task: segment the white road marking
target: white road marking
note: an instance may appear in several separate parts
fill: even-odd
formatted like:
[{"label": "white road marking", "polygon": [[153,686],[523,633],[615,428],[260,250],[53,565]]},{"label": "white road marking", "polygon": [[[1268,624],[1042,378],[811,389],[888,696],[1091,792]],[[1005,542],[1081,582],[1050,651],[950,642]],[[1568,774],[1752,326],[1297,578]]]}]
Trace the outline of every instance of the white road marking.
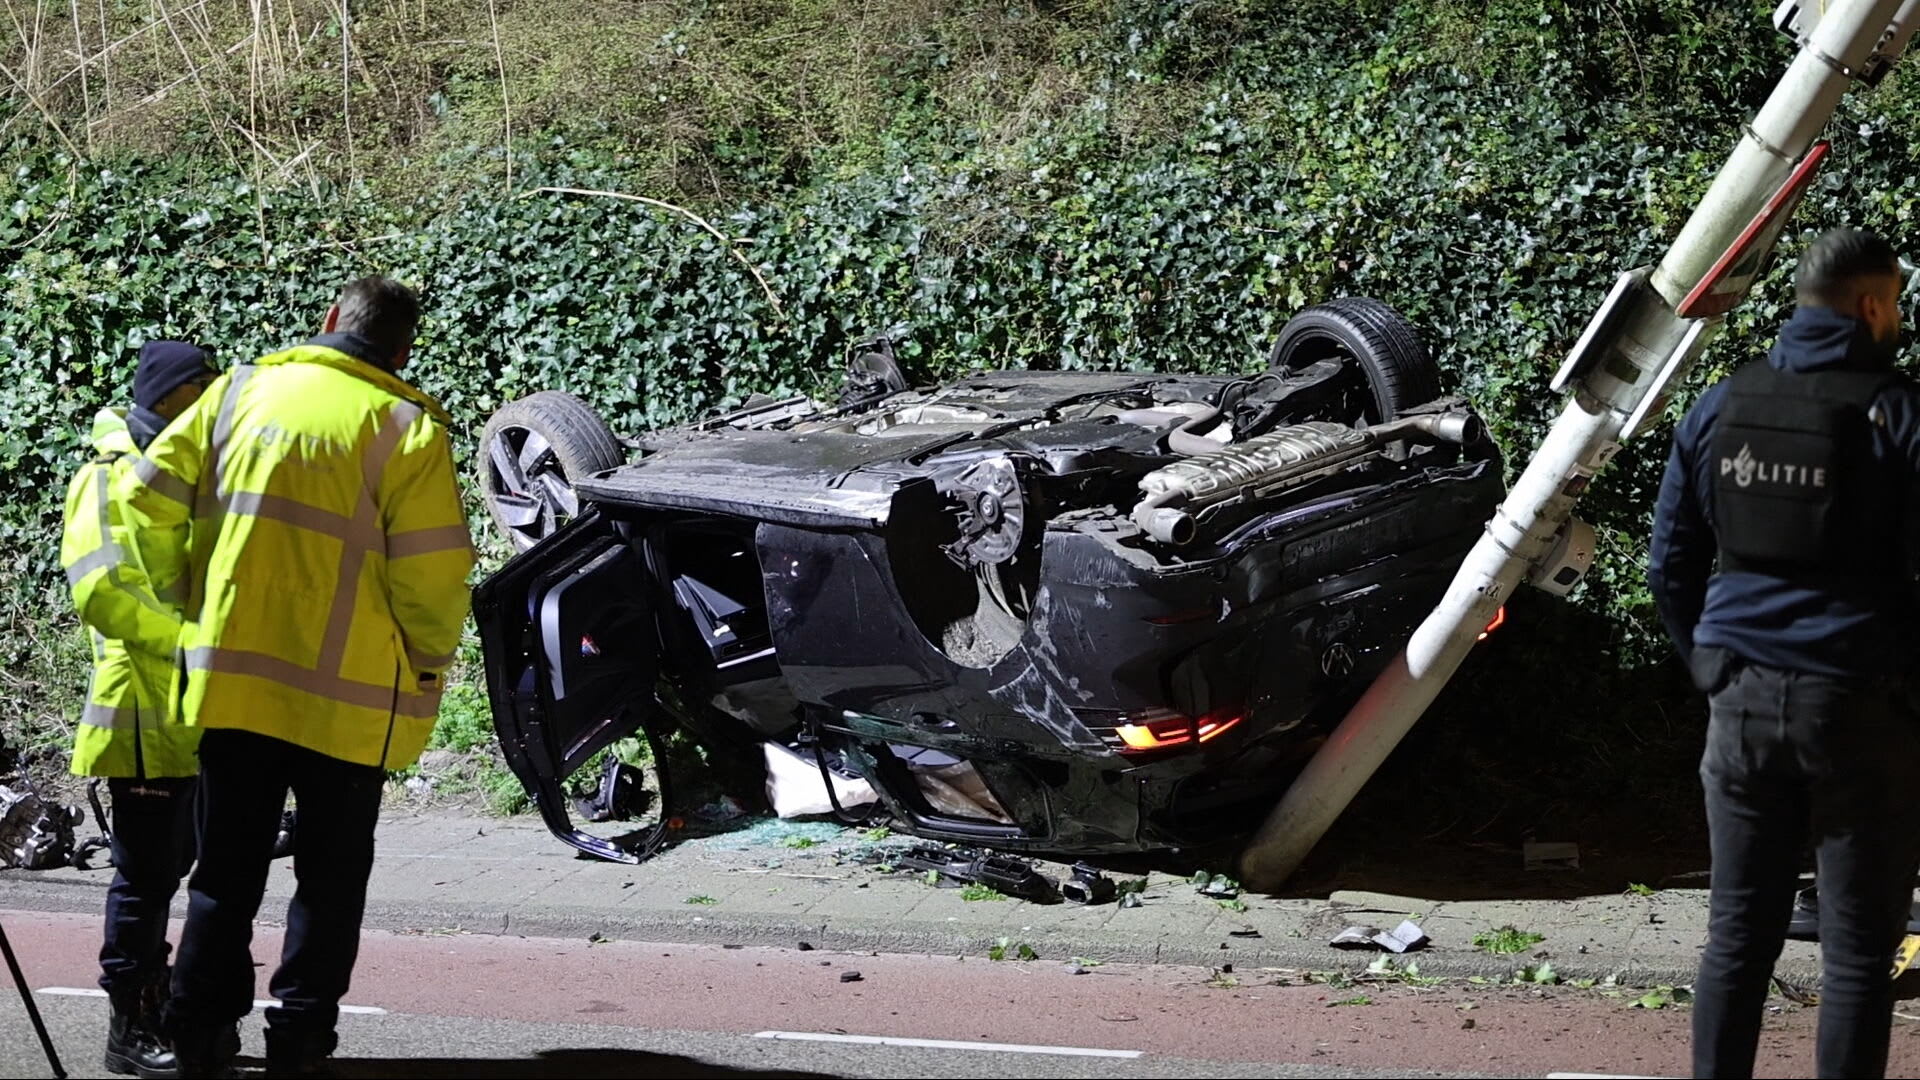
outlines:
[{"label": "white road marking", "polygon": [[1135,1059],[1144,1056],[1142,1051],[946,1040],[782,1031],[763,1031],[754,1034],[753,1038],[896,1047],[1104,1058]]},{"label": "white road marking", "polygon": [[[38,989],[37,993],[53,996],[62,996],[105,998],[109,995],[104,990],[97,988],[46,987]],[[375,1015],[386,1015],[388,1010],[378,1007],[342,1004],[338,1007],[341,1014]],[[258,1008],[277,1007],[279,1003],[275,1001],[256,1000],[253,1004]]]}]

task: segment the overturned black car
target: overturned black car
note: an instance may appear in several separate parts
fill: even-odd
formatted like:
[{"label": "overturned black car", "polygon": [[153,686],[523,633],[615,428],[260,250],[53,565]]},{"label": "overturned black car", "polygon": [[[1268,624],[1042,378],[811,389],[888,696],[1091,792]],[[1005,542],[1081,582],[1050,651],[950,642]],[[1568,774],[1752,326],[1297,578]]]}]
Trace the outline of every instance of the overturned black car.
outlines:
[{"label": "overturned black car", "polygon": [[587,852],[615,860],[643,858],[664,829],[605,839],[575,825],[565,784],[604,748],[637,732],[656,740],[677,726],[744,760],[774,742],[821,769],[827,792],[857,776],[906,832],[1012,850],[1089,855],[1185,847],[1253,826],[1327,730],[1431,609],[1504,493],[1497,450],[1466,403],[1442,395],[1429,355],[1399,316],[1375,300],[1345,298],[1304,310],[1286,323],[1265,370],[1246,376],[1016,371],[981,372],[934,388],[909,389],[884,341],[856,351],[840,402],[755,399],[738,411],[639,438],[633,457],[578,400],[549,390],[504,407],[484,429],[478,468],[495,521],[522,551],[475,592],[496,725],[509,763],[557,836]]}]

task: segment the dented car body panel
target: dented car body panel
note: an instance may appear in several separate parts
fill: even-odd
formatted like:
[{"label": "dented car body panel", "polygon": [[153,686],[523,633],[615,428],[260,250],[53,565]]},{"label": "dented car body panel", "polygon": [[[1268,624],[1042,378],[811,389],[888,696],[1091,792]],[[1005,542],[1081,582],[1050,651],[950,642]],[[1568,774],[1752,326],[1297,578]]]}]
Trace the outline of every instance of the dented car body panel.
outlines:
[{"label": "dented car body panel", "polygon": [[1390,422],[1347,422],[1337,363],[1253,377],[999,371],[924,390],[894,390],[834,406],[777,401],[643,438],[636,461],[577,480],[582,516],[513,560],[475,593],[495,712],[509,761],[557,835],[603,858],[642,857],[645,847],[592,840],[568,822],[562,783],[594,753],[628,732],[683,727],[747,753],[761,738],[824,748],[871,783],[902,828],[919,835],[1017,850],[1094,854],[1186,847],[1252,824],[1323,734],[1430,610],[1503,494],[1499,456],[1461,401],[1441,399]]}]

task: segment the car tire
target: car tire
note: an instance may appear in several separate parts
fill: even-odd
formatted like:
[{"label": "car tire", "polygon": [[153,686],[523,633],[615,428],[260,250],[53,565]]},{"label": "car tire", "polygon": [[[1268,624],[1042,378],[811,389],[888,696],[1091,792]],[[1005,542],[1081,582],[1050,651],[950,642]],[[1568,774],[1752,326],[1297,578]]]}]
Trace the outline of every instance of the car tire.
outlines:
[{"label": "car tire", "polygon": [[1440,395],[1439,371],[1410,323],[1390,306],[1368,297],[1344,297],[1303,309],[1284,325],[1270,353],[1269,368],[1293,372],[1342,353],[1352,357],[1364,373],[1376,412],[1373,421],[1389,420],[1408,408],[1429,402]]},{"label": "car tire", "polygon": [[518,550],[526,550],[570,520],[580,509],[573,479],[622,465],[626,455],[608,427],[590,407],[572,394],[544,390],[505,405],[493,414],[482,430],[475,466],[480,487],[497,530]]}]

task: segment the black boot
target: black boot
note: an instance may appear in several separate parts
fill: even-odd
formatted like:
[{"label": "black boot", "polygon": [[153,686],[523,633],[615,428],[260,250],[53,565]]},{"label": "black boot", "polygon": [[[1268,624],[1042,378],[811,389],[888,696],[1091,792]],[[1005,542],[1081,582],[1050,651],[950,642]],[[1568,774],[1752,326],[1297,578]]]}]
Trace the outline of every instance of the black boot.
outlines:
[{"label": "black boot", "polygon": [[265,1076],[271,1080],[279,1078],[331,1078],[338,1075],[333,1066],[330,1056],[295,1058],[269,1057],[266,1064]]},{"label": "black boot", "polygon": [[170,1080],[181,1075],[173,1049],[156,1027],[150,1024],[140,1001],[114,999],[103,1068],[111,1074],[135,1076],[151,1080]]},{"label": "black boot", "polygon": [[174,1045],[181,1080],[197,1080],[201,1078],[226,1078],[238,1075],[232,1064],[239,1054],[240,1044],[237,1025],[211,1029],[196,1029],[181,1031],[175,1036]]},{"label": "black boot", "polygon": [[270,1078],[335,1077],[331,1056],[337,1045],[337,1034],[331,1031],[317,1032],[297,1032],[269,1027],[265,1033],[266,1075]]}]

